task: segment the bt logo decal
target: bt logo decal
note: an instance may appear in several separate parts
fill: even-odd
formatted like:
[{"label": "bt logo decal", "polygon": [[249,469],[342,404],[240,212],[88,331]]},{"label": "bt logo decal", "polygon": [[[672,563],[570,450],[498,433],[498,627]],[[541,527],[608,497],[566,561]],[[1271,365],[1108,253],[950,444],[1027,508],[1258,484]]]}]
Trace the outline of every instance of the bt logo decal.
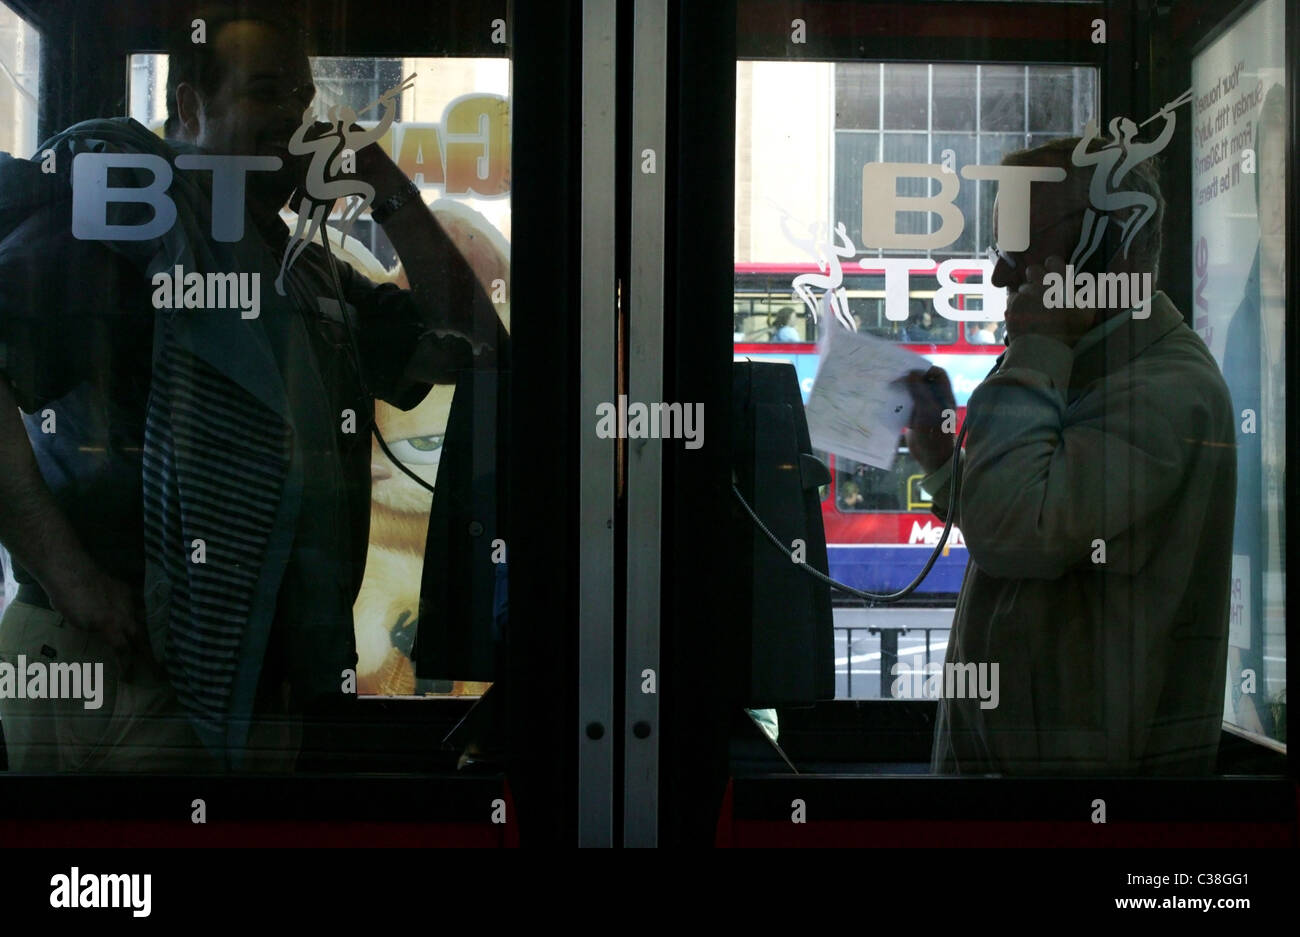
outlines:
[{"label": "bt logo decal", "polygon": [[[116,153],[80,153],[74,159],[72,165],[72,235],[81,240],[147,240],[159,237],[171,229],[177,218],[176,204],[166,193],[173,180],[173,170],[163,158],[150,154]],[[212,172],[212,238],[220,242],[235,242],[243,238],[246,173],[256,171],[276,171],[282,166],[281,158],[270,156],[222,156],[202,154],[181,154],[174,159],[177,169]],[[111,224],[106,220],[109,203],[136,203],[151,206],[155,214],[150,221],[140,224]],[[108,184],[108,175],[111,168],[142,170],[152,174],[152,182],[146,186],[113,187]]]},{"label": "bt logo decal", "polygon": [[[376,143],[422,188],[441,188],[446,195],[464,195],[480,198],[503,198],[510,193],[510,117],[508,100],[494,94],[474,94],[457,97],[445,107],[442,122],[393,124]],[[73,208],[72,234],[82,240],[149,240],[168,232],[176,221],[176,205],[167,193],[174,179],[173,164],[156,155],[125,153],[79,153],[72,161]],[[246,173],[277,171],[283,163],[278,157],[184,154],[174,158],[175,170],[213,172],[213,240],[233,243],[243,238]],[[133,224],[108,224],[109,205],[120,203],[147,205],[154,211],[150,220]],[[109,186],[109,170],[136,170],[135,184]]]}]

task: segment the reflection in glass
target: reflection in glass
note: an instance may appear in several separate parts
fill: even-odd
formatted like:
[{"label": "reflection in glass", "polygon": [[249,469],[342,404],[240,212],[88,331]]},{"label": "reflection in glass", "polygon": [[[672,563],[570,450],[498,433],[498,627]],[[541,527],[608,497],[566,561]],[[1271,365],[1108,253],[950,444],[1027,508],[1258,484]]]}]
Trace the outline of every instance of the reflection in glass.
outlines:
[{"label": "reflection in glass", "polygon": [[[960,503],[950,505],[952,429],[928,449],[923,432],[889,469],[871,469],[834,453],[830,508],[823,513],[832,576],[859,589],[898,589],[916,574],[950,515],[957,527],[925,584],[923,595],[962,590],[959,621],[945,649],[949,664],[982,661],[981,680],[999,663],[1004,680],[1001,706],[989,697],[944,699],[933,764],[937,770],[1018,773],[1203,773],[1212,768],[1219,724],[1214,678],[1222,659],[1163,636],[1147,644],[1150,670],[1132,674],[1134,624],[1099,642],[1095,575],[1082,548],[1098,525],[1114,532],[1106,597],[1108,614],[1168,634],[1176,607],[1148,607],[1154,593],[1140,574],[1158,566],[1165,578],[1207,583],[1204,604],[1217,602],[1219,553],[1202,568],[1186,572],[1192,551],[1146,550],[1152,529],[1189,504],[1170,504],[1154,519],[1109,500],[1103,489],[1038,492],[1043,472],[1024,461],[1048,439],[1090,432],[1077,412],[1089,405],[1109,414],[1130,403],[1169,415],[1195,391],[1216,417],[1204,432],[1216,448],[1215,472],[1224,463],[1225,410],[1216,375],[1205,360],[1178,400],[1113,401],[1096,395],[1117,386],[1108,380],[1071,386],[1070,401],[1044,400],[1043,388],[1065,388],[1070,361],[1040,362],[1050,373],[1034,385],[1029,364],[986,379],[1006,337],[1003,322],[936,319],[942,292],[932,272],[935,261],[970,256],[992,240],[995,184],[962,180],[957,198],[964,230],[926,253],[882,244],[860,252],[866,262],[907,256],[915,270],[893,269],[892,294],[876,271],[864,279],[844,268],[843,289],[856,329],[920,348],[950,376],[954,400],[934,410],[981,427],[966,440],[969,458]],[[737,152],[754,170],[737,178],[737,228],[779,230],[780,214],[760,207],[765,201],[802,220],[859,231],[858,215],[886,208],[862,199],[863,169],[873,162],[995,166],[1033,143],[1079,133],[1096,115],[1096,79],[1091,70],[1054,66],[885,64],[880,73],[881,122],[849,127],[848,67],[835,67],[835,146],[829,153],[809,141],[801,150],[806,175],[762,173],[761,100],[747,98]],[[1089,446],[1062,446],[1049,462],[1080,459],[1080,477],[1135,476],[1125,490],[1147,503],[1159,500],[1144,444],[1108,419],[1105,440]],[[864,625],[844,608],[837,610],[837,627],[859,631],[836,646],[846,684],[874,675],[887,696],[886,662],[899,652],[889,625]],[[1076,179],[1033,201],[1029,221],[1036,249],[1070,252],[1079,233],[1051,225],[1089,195],[1088,169],[1074,168]],[[1117,325],[1140,337],[1142,327],[1117,298],[1117,315],[1094,315],[1087,335],[1064,342],[1080,375],[1113,359],[1099,352]],[[753,234],[737,244],[736,263],[817,263],[795,243],[772,241],[761,259],[752,252]],[[887,230],[908,235],[936,230],[935,213],[898,211]],[[817,113],[829,103],[827,90],[802,95],[798,106],[763,115],[775,127],[793,113]],[[1018,156],[1016,166],[1068,163],[1075,143],[1062,141],[1055,150]],[[1154,272],[1160,244],[1155,235],[1134,241],[1134,265]],[[893,195],[917,198],[935,193],[935,182],[900,176]],[[1217,624],[1204,609],[1188,612],[1186,628],[1208,639]],[[784,63],[753,63],[744,68],[776,86]],[[812,354],[791,356],[801,381],[815,378],[817,361]],[[1175,670],[1196,676],[1163,696],[1153,688]],[[1180,316],[1162,299],[1156,305],[1164,336]],[[828,162],[831,179],[827,201],[803,178],[820,178]],[[1008,273],[1013,279],[1042,259],[1030,251]],[[1168,462],[1184,449],[1172,444],[1149,458]],[[1170,340],[1180,348],[1198,340],[1183,330]],[[1172,346],[1163,345],[1134,367],[1148,366]],[[1043,685],[1062,688],[1056,696],[1031,696]],[[973,295],[961,311],[982,315]],[[1142,542],[1140,557],[1127,556],[1131,540]],[[1158,184],[1143,172],[1142,194]],[[1032,420],[1047,427],[1029,439]],[[758,350],[738,342],[737,355]],[[1052,495],[1060,502],[1036,511]]]},{"label": "reflection in glass", "polygon": [[1026,128],[1026,74],[1023,66],[981,66],[980,71],[980,125],[982,130],[993,131],[1019,131],[1023,133]]},{"label": "reflection in glass", "polygon": [[835,129],[858,130],[874,130],[880,127],[880,77],[881,65],[876,63],[838,63],[835,67]]},{"label": "reflection in glass", "polygon": [[0,150],[22,158],[32,155],[37,145],[37,114],[40,43],[39,33],[8,6],[0,2]]},{"label": "reflection in glass", "polygon": [[884,103],[884,128],[904,130],[923,130],[927,128],[929,116],[929,66],[918,64],[906,64],[884,63],[883,99]]},{"label": "reflection in glass", "polygon": [[936,131],[972,131],[976,129],[976,101],[970,90],[975,86],[977,66],[969,65],[949,65],[935,64],[933,68],[933,116],[932,129]]},{"label": "reflection in glass", "polygon": [[[1233,398],[1239,429],[1237,440],[1237,484],[1224,719],[1240,730],[1276,743],[1286,743],[1286,531],[1285,527],[1287,319],[1285,209],[1288,197],[1285,149],[1289,130],[1283,41],[1285,12],[1282,2],[1262,0],[1192,62],[1193,92],[1200,97],[1212,92],[1221,74],[1244,60],[1242,107],[1236,117],[1197,135],[1192,147],[1193,229],[1191,242],[1198,301],[1196,327],[1218,358]],[[1246,152],[1254,150],[1256,173],[1247,176]]]},{"label": "reflection in glass", "polygon": [[[485,685],[417,680],[411,663],[434,481],[468,474],[468,439],[497,412],[451,407],[469,376],[504,356],[509,318],[509,60],[308,57],[296,25],[253,18],[211,24],[211,50],[172,36],[171,55],[132,54],[127,102],[135,123],[91,113],[49,142],[60,164],[107,151],[136,158],[111,185],[145,188],[157,160],[177,166],[167,195],[178,222],[146,236],[130,230],[165,218],[161,209],[133,217],[141,203],[117,202],[107,215],[127,229],[86,236],[90,214],[78,207],[72,233],[48,208],[67,199],[70,173],[44,173],[38,161],[0,160],[6,197],[23,185],[31,218],[9,218],[1,235],[0,414],[6,452],[25,435],[55,502],[44,529],[70,528],[56,564],[6,522],[6,538],[22,562],[19,591],[0,622],[0,704],[12,771],[289,771],[315,755],[334,769],[361,744],[347,734],[360,695],[481,694]],[[290,194],[312,188],[299,148],[344,129],[311,124],[311,114],[374,127],[373,101],[402,117],[375,145],[330,154],[326,175],[375,210],[343,236],[341,200],[320,243],[294,255],[281,289],[271,279],[295,225]],[[22,106],[6,107],[5,80],[21,92],[34,75],[33,48],[0,10],[0,144],[26,147]],[[277,158],[279,166],[250,173],[240,203],[177,155],[190,150]],[[59,688],[16,701],[7,681],[15,666],[43,655],[42,666],[94,665],[72,695]],[[208,88],[196,75],[208,54],[219,57],[228,79]],[[502,569],[486,593],[495,626],[504,623]],[[475,359],[463,337],[472,332],[488,342]],[[238,30],[241,43],[215,41],[226,30]],[[387,453],[371,435],[372,424],[389,441]],[[245,223],[228,237],[226,214]],[[139,628],[124,652],[112,645]]]}]

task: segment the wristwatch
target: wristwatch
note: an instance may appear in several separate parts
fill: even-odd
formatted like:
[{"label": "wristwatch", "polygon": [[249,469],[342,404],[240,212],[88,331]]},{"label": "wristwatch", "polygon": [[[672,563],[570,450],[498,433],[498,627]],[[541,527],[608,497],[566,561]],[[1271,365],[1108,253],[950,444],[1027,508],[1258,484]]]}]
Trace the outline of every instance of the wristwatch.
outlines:
[{"label": "wristwatch", "polygon": [[413,199],[420,199],[420,192],[416,185],[408,180],[404,186],[381,203],[372,209],[372,219],[381,226],[387,222],[391,215]]}]

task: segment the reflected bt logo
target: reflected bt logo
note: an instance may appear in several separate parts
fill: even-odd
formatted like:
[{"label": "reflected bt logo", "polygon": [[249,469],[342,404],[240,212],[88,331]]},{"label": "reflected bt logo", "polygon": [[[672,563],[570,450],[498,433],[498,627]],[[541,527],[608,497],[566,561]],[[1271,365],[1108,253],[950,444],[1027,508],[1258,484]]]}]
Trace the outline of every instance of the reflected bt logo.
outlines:
[{"label": "reflected bt logo", "polygon": [[[212,173],[212,238],[219,242],[234,242],[243,238],[246,182],[249,172],[274,172],[283,165],[279,157],[181,154],[170,163],[158,155],[133,153],[80,153],[72,159],[72,234],[81,240],[148,240],[169,232],[177,220],[177,207],[168,192],[173,183],[175,170]],[[510,191],[510,112],[508,100],[495,94],[474,94],[457,97],[445,107],[442,122],[391,124],[375,143],[389,155],[407,177],[423,188],[441,188],[444,194],[488,198],[506,197]],[[117,204],[147,206],[153,211],[150,220],[129,224],[109,223],[109,206]],[[110,171],[133,173],[129,184],[109,185]]]},{"label": "reflected bt logo", "polygon": [[[1068,178],[1067,169],[1058,165],[965,165],[958,172],[946,160],[943,164],[870,162],[862,167],[861,245],[855,245],[842,221],[832,229],[822,222],[796,223],[788,211],[780,208],[782,231],[788,241],[816,260],[820,272],[795,276],[791,286],[816,321],[824,311],[851,330],[856,330],[843,283],[844,268],[864,249],[931,251],[954,245],[966,229],[966,218],[956,203],[962,179],[997,183],[998,247],[1004,254],[1027,251],[1031,240],[1031,203],[1035,185],[1058,184]],[[1091,121],[1069,157],[1076,171],[1095,166],[1089,180],[1080,234],[1069,263],[1081,267],[1098,251],[1112,223],[1120,228],[1120,250],[1125,259],[1138,232],[1156,215],[1156,202],[1150,195],[1125,188],[1125,177],[1139,164],[1157,155],[1167,146],[1176,128],[1176,110],[1193,99],[1190,88],[1140,124],[1123,117],[1110,121],[1110,137],[1100,137],[1096,123]],[[932,276],[939,282],[932,301],[937,314],[954,321],[997,321],[1005,317],[1006,291],[989,283],[994,264],[991,260],[948,259],[939,264],[924,258],[867,258],[856,261],[857,268],[885,275],[885,318],[899,323],[908,319],[909,280],[913,275]],[[931,230],[923,233],[898,232],[899,215],[927,216]],[[899,180],[924,180],[928,195],[899,195]],[[1136,139],[1143,126],[1163,118],[1162,130],[1150,142]],[[1145,274],[1147,289],[1142,293],[1139,285],[1125,293],[1140,292],[1133,304],[1141,305],[1149,293],[1150,274]],[[978,305],[952,301],[966,297],[978,298]]]}]

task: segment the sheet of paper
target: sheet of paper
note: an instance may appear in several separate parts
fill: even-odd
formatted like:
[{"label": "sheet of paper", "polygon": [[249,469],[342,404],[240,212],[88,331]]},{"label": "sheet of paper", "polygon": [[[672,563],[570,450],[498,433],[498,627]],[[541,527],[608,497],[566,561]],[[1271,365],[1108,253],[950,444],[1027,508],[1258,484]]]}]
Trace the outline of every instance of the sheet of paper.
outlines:
[{"label": "sheet of paper", "polygon": [[814,447],[882,469],[890,469],[897,454],[898,440],[911,414],[912,402],[906,387],[892,383],[912,370],[927,370],[931,363],[921,356],[874,336],[849,331],[830,319],[822,319],[827,325],[821,340],[818,372],[805,410]]}]

